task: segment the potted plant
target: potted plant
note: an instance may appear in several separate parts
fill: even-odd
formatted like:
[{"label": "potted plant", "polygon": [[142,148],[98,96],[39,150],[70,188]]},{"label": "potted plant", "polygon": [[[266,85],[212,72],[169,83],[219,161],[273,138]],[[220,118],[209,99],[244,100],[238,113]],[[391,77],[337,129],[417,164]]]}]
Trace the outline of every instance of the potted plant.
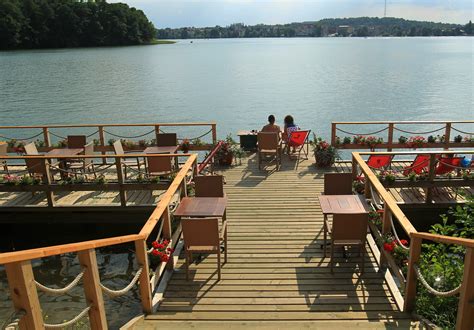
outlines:
[{"label": "potted plant", "polygon": [[371,150],[372,151],[374,150],[376,145],[379,144],[383,143],[383,139],[375,136],[367,136],[369,137],[365,137],[364,142]]},{"label": "potted plant", "polygon": [[356,144],[364,144],[365,142],[365,137],[362,135],[357,135],[353,137],[353,143]]},{"label": "potted plant", "polygon": [[315,157],[316,167],[329,167],[333,165],[335,161],[339,156],[337,148],[331,145],[320,137],[316,137],[314,134],[314,140],[310,143],[312,144]]},{"label": "potted plant", "polygon": [[165,263],[169,261],[170,257],[170,256],[174,251],[170,246],[169,248],[170,241],[168,240],[163,239],[161,240],[152,242],[150,252],[149,251],[150,268],[154,270],[155,269],[163,262]]},{"label": "potted plant", "polygon": [[346,144],[350,144],[351,142],[351,138],[347,136],[345,138],[344,136],[343,142],[344,146]]},{"label": "potted plant", "polygon": [[429,143],[436,143],[436,137],[433,136],[433,135],[429,135],[431,136],[428,136],[427,141]]},{"label": "potted plant", "polygon": [[189,139],[186,138],[181,142],[180,147],[183,152],[184,153],[188,153],[188,152],[190,148],[190,143]]},{"label": "potted plant", "polygon": [[235,141],[230,134],[229,134],[223,142],[220,149],[216,153],[216,158],[220,166],[230,166],[234,158],[241,158],[244,152],[238,145]]},{"label": "potted plant", "polygon": [[408,140],[408,138],[404,136],[400,136],[398,139],[398,142],[401,144],[405,144]]},{"label": "potted plant", "polygon": [[426,143],[426,139],[424,137],[420,136],[411,136],[406,143],[408,147],[415,149],[421,147]]},{"label": "potted plant", "polygon": [[463,139],[464,138],[460,135],[458,135],[454,137],[454,142],[459,143],[461,143]]},{"label": "potted plant", "polygon": [[356,178],[353,182],[353,188],[356,193],[360,194],[364,194],[365,190],[365,177],[361,175],[360,175],[356,177]]}]

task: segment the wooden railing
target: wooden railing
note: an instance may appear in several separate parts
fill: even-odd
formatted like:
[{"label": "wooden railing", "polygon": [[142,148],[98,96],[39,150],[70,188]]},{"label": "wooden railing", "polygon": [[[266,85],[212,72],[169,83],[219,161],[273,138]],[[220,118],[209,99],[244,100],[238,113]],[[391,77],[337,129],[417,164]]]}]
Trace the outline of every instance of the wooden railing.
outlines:
[{"label": "wooden railing", "polygon": [[[380,265],[387,265],[398,279],[404,292],[403,303],[403,310],[409,312],[413,311],[416,294],[416,277],[414,266],[418,261],[421,253],[421,241],[425,239],[444,244],[454,244],[466,247],[467,251],[464,262],[464,272],[458,309],[458,313],[456,329],[474,329],[474,308],[473,304],[474,294],[474,240],[423,233],[418,232],[400,208],[396,201],[383,184],[379,180],[374,172],[366,163],[361,155],[380,154],[382,153],[364,153],[352,152],[352,171],[354,179],[362,173],[365,179],[365,187],[364,192],[367,199],[371,199],[374,204],[380,204],[383,206],[382,229],[382,235],[392,234],[398,236],[395,230],[396,223],[401,227],[410,241],[409,251],[408,271],[408,275],[406,279],[396,265],[388,259],[388,254],[382,247],[379,261]],[[459,151],[456,153],[472,154],[472,151]],[[443,154],[454,154],[454,151],[444,151]],[[434,163],[430,167],[430,174],[434,167]],[[431,155],[437,155],[433,152],[427,152]],[[436,157],[431,157],[431,162]],[[399,153],[388,153],[391,154],[401,154]],[[404,154],[414,154],[412,153],[401,153]],[[430,178],[434,181],[434,177]]]},{"label": "wooden railing", "polygon": [[[36,173],[41,173],[41,181],[30,184],[12,184],[6,181],[0,183],[0,191],[5,192],[40,192],[46,194],[48,206],[52,207],[55,206],[54,193],[59,192],[88,191],[118,191],[120,198],[120,206],[127,206],[127,191],[138,190],[166,190],[170,184],[170,180],[154,180],[148,177],[146,166],[142,166],[141,170],[125,165],[123,161],[126,159],[145,159],[146,164],[149,158],[172,158],[177,164],[177,157],[189,157],[191,154],[138,154],[130,153],[123,155],[85,155],[61,156],[61,161],[67,161],[68,159],[81,160],[89,159],[100,160],[113,159],[113,163],[106,165],[100,165],[90,172],[86,171],[73,173],[65,169],[60,169],[58,164],[54,166],[50,164],[51,156],[40,155],[36,156],[0,156],[0,162],[5,159],[7,162],[16,161],[38,160],[34,168],[29,168]],[[25,165],[24,169],[18,171],[21,175],[15,174],[15,170],[10,171],[11,175],[19,179],[25,175],[33,178],[35,176],[30,174],[28,169]],[[94,172],[99,175],[106,175],[103,182],[93,179]],[[85,176],[92,178],[84,182],[80,182],[74,181],[75,176],[84,178]],[[125,179],[124,171],[133,174],[132,179]],[[69,183],[63,176],[73,180]],[[59,175],[53,175],[53,170],[58,172]],[[17,164],[14,168],[19,169]]]},{"label": "wooden railing", "polygon": [[[207,127],[208,131],[202,133],[195,136],[178,136],[179,140],[187,139],[191,141],[190,150],[208,150],[217,143],[217,131],[215,122],[197,122],[193,123],[151,123],[129,124],[95,124],[55,125],[12,126],[0,126],[0,140],[4,140],[10,143],[9,152],[15,152],[19,149],[13,146],[14,142],[24,144],[34,141],[38,143],[38,149],[41,151],[50,151],[54,144],[53,140],[57,141],[66,139],[68,133],[57,134],[58,128],[62,132],[69,132],[73,135],[81,134],[86,135],[88,139],[94,139],[94,151],[101,152],[113,151],[113,147],[109,141],[121,139],[129,140],[135,143],[134,145],[125,145],[125,150],[143,150],[145,147],[144,143],[151,143],[143,139],[150,135],[156,139],[156,136],[161,133],[168,133],[173,132],[172,128],[189,127]],[[111,129],[114,128],[121,130],[129,130],[143,127],[149,130],[133,135],[119,134],[119,132],[112,132]],[[6,132],[26,132],[23,134],[34,134],[29,136],[11,136]],[[201,140],[208,135],[210,135],[208,142],[202,141],[200,145],[193,144],[197,139]],[[92,133],[87,134],[85,130],[93,130]],[[139,140],[144,140],[144,142],[139,144]]]},{"label": "wooden railing", "polygon": [[[388,151],[399,148],[411,148],[407,143],[399,143],[398,136],[425,136],[430,134],[434,137],[440,136],[441,140],[423,143],[417,148],[444,148],[442,149],[457,148],[474,147],[474,121],[469,120],[467,121],[394,121],[390,122],[386,121],[354,122],[332,122],[331,133],[331,145],[336,146],[341,149],[387,149]],[[372,145],[368,143],[354,143],[353,138],[357,136],[363,137],[372,136],[383,138],[383,142]],[[358,126],[378,127],[373,131],[359,131]],[[467,137],[468,141],[455,142],[454,137],[459,134],[463,139]],[[407,125],[423,127],[419,130],[415,131],[407,130]],[[458,128],[460,125],[469,126],[469,131]],[[344,129],[340,126],[356,127],[356,131],[351,128]],[[351,139],[350,143],[344,143],[344,137]],[[429,126],[435,129],[425,129]]]},{"label": "wooden railing", "polygon": [[[142,307],[144,313],[151,313],[154,305],[153,298],[155,289],[167,267],[172,271],[179,252],[179,248],[167,264],[163,264],[155,270],[150,280],[149,273],[148,253],[147,240],[151,239],[151,234],[157,230],[157,239],[165,238],[171,241],[171,246],[176,247],[182,229],[178,225],[173,233],[172,230],[170,205],[177,195],[180,199],[187,194],[186,183],[189,175],[194,176],[197,172],[197,154],[187,155],[188,158],[165,193],[161,197],[156,207],[138,234],[96,240],[0,254],[0,264],[5,265],[11,297],[15,310],[24,314],[19,321],[19,329],[44,329],[45,325],[42,315],[31,262],[35,259],[58,255],[66,253],[77,253],[84,273],[83,282],[84,292],[88,306],[88,313],[91,329],[107,329],[107,323],[98,267],[95,250],[98,248],[127,243],[134,243],[137,262],[141,270],[139,277],[139,289]],[[163,224],[157,229],[157,223]]]}]

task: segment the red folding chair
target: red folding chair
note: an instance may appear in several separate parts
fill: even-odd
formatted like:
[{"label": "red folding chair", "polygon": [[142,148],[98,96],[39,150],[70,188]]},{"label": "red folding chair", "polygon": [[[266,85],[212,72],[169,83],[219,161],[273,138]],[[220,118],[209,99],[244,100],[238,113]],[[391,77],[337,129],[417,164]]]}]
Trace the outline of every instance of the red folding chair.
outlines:
[{"label": "red folding chair", "polygon": [[461,167],[461,163],[464,158],[465,157],[441,157],[435,170],[435,174],[438,175],[442,175],[447,174]]},{"label": "red folding chair", "polygon": [[[295,150],[298,154],[297,159],[296,169],[297,169],[299,164],[299,160],[306,160],[308,159],[309,149],[309,142],[308,140],[311,130],[297,130],[299,131],[294,131],[290,133],[290,135],[288,139],[288,148],[295,148]],[[305,157],[301,159],[301,153],[302,151]]]},{"label": "red folding chair", "polygon": [[404,168],[403,174],[406,176],[410,175],[410,173],[421,174],[424,172],[428,172],[429,168],[430,159],[430,155],[424,154],[420,154],[415,157],[415,158],[410,166]]},{"label": "red folding chair", "polygon": [[392,160],[394,156],[392,155],[370,155],[366,163],[370,168],[375,169],[387,169],[391,164]]}]

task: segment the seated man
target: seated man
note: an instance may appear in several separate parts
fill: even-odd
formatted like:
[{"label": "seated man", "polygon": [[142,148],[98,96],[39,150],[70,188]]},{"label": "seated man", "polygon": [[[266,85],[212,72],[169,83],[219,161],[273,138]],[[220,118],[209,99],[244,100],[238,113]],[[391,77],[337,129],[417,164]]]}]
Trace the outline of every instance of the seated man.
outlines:
[{"label": "seated man", "polygon": [[277,125],[275,125],[275,119],[274,115],[269,115],[268,120],[269,124],[265,125],[262,129],[261,131],[264,132],[270,132],[281,133],[281,130],[279,126]]}]

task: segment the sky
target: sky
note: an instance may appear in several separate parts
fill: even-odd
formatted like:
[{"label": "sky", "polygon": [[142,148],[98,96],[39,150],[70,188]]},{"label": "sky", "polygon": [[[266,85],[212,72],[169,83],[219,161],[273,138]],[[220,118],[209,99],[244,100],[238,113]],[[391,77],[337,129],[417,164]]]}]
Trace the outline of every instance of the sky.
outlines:
[{"label": "sky", "polygon": [[[235,23],[243,23],[247,25],[253,25],[261,23],[268,24],[286,23],[319,20],[324,18],[372,16],[383,17],[384,13],[384,0],[202,0],[108,0],[108,2],[124,2],[143,11],[157,28],[171,27],[170,28],[195,26],[199,27],[220,25],[225,26]],[[387,16],[407,19],[466,24],[469,20],[473,20],[473,0],[387,0]]]}]

